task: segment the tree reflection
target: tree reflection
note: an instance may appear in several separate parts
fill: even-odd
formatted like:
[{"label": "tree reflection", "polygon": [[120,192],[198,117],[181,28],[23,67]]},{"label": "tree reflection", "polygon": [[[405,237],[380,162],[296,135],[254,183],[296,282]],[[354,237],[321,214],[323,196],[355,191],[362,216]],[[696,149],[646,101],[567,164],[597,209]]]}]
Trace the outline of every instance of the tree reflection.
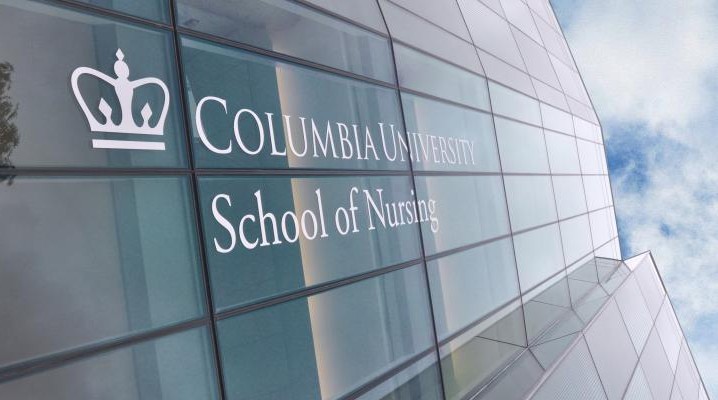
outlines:
[{"label": "tree reflection", "polygon": [[[11,154],[19,142],[18,129],[14,122],[18,111],[18,105],[13,103],[9,95],[9,91],[11,86],[11,75],[14,69],[11,63],[5,62],[0,64],[0,168],[13,168],[10,158]],[[1,175],[0,182],[6,181],[11,185],[13,176],[9,175]]]}]

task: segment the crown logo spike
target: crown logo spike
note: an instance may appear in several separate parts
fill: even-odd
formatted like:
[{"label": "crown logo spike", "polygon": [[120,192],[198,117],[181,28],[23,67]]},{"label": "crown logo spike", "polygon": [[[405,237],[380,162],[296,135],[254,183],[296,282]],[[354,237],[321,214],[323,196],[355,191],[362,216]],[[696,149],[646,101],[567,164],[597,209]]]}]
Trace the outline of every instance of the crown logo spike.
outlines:
[{"label": "crown logo spike", "polygon": [[[170,101],[168,89],[164,82],[155,77],[148,77],[130,81],[130,69],[126,61],[124,53],[119,47],[115,54],[116,60],[113,67],[114,77],[88,67],[79,67],[74,70],[71,76],[71,84],[74,95],[88,122],[92,132],[116,133],[150,135],[162,135]],[[102,122],[97,120],[88,106],[79,89],[78,80],[83,75],[93,76],[113,86],[120,106],[120,123],[116,124],[111,120],[112,108],[104,98],[100,99],[97,109],[104,118]],[[136,124],[133,117],[132,106],[135,89],[145,85],[152,85],[157,86],[162,90],[164,97],[164,103],[157,122],[154,126],[150,126],[149,120],[155,114],[148,103],[143,106],[140,113],[143,121],[141,125]],[[93,140],[93,147],[99,147],[108,148],[101,144],[109,142],[119,142],[134,143],[133,147],[118,147],[116,143],[109,148],[129,148],[135,149],[144,147],[135,142],[123,141]],[[164,150],[164,143],[153,142],[147,142],[153,150]]]}]

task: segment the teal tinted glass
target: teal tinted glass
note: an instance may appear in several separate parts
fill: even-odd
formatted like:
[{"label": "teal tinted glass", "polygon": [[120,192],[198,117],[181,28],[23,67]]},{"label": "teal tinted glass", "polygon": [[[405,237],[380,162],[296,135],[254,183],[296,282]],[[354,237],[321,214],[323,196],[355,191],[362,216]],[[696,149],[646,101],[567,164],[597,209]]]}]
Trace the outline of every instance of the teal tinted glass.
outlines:
[{"label": "teal tinted glass", "polygon": [[209,344],[209,335],[205,327],[191,330],[140,343],[69,363],[62,366],[5,383],[0,384],[0,398],[7,399],[59,400],[102,399],[143,400],[147,399],[198,400],[211,400],[219,398],[214,369],[213,358]]},{"label": "teal tinted glass", "polygon": [[402,101],[407,128],[407,136],[414,170],[498,172],[500,168],[495,137],[490,114],[485,113],[414,95],[402,93]]},{"label": "teal tinted glass", "polygon": [[519,295],[518,278],[510,239],[503,239],[434,260],[427,263],[437,334],[440,340],[468,326]]},{"label": "teal tinted glass", "polygon": [[387,400],[414,400],[418,397],[422,400],[438,400],[443,399],[439,372],[436,353],[432,353],[406,368],[400,371],[358,398],[364,400],[372,400],[376,399]]},{"label": "teal tinted glass", "polygon": [[418,258],[420,253],[417,221],[429,226],[433,217],[423,211],[415,212],[426,205],[414,207],[410,179],[406,177],[238,177],[225,176],[221,177],[199,177],[201,214],[203,219],[206,250],[215,304],[220,309],[291,291]]},{"label": "teal tinted glass", "polygon": [[112,10],[164,23],[170,23],[169,8],[169,0],[77,0],[77,1]]},{"label": "teal tinted glass", "polygon": [[505,199],[501,178],[497,176],[416,176],[417,198],[430,200],[426,205],[434,223],[427,227],[422,227],[422,232],[425,250],[428,255],[508,234],[509,228]]},{"label": "teal tinted glass", "polygon": [[0,213],[4,219],[0,227],[0,253],[3,257],[0,272],[0,321],[4,334],[15,339],[0,343],[0,366],[127,334],[164,326],[204,315],[204,297],[201,280],[194,215],[189,197],[190,187],[188,179],[176,177],[84,177],[80,178],[60,177],[33,178],[16,176],[11,185],[0,184]]},{"label": "teal tinted glass", "polygon": [[380,169],[409,170],[408,148],[404,136],[398,100],[395,90],[272,59],[229,47],[184,37],[182,41],[182,53],[193,135],[192,140],[197,167],[242,168],[321,168],[373,170]]},{"label": "teal tinted glass", "polygon": [[218,335],[227,399],[333,399],[340,398],[400,364],[408,358],[432,348],[431,322],[425,281],[421,266],[417,265],[312,296],[295,300],[218,322]]},{"label": "teal tinted glass", "polygon": [[178,14],[178,24],[183,27],[284,54],[387,82],[394,82],[394,75],[388,38],[330,16],[294,1],[280,0],[231,0],[219,2],[210,2],[199,0],[178,0],[177,4]]},{"label": "teal tinted glass", "polygon": [[186,167],[184,132],[171,32],[156,30],[46,4],[22,0],[0,0],[0,36],[4,38],[0,44],[0,95],[5,106],[15,111],[4,115],[4,127],[0,141],[0,165],[19,167]]}]

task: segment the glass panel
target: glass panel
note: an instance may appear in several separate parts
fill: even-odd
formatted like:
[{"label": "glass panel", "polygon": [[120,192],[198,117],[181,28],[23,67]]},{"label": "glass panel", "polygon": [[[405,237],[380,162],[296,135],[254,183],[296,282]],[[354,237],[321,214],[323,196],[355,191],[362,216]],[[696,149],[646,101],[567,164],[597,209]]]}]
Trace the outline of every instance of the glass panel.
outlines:
[{"label": "glass panel", "polygon": [[577,344],[573,347],[569,353],[541,386],[532,398],[539,400],[571,399],[594,400],[602,400],[606,399],[600,380],[595,368],[589,351],[585,341],[581,338]]},{"label": "glass panel", "polygon": [[620,400],[631,378],[632,373],[636,365],[638,358],[615,301],[610,300],[608,304],[590,326],[585,334],[586,340],[594,360],[598,372],[609,400]]},{"label": "glass panel", "polygon": [[[529,74],[537,78],[541,81],[551,86],[556,89],[560,89],[561,87],[554,71],[552,65],[545,49],[527,36],[521,32],[512,28],[515,38],[526,64]],[[520,0],[511,0],[517,3],[522,4]],[[530,14],[528,19],[531,19]],[[530,22],[533,26],[533,21]]]},{"label": "glass panel", "polygon": [[526,351],[515,361],[512,364],[506,372],[499,376],[497,380],[492,383],[490,387],[480,393],[477,399],[486,400],[523,400],[543,374],[544,370],[535,358],[530,352]]},{"label": "glass panel", "polygon": [[592,246],[591,235],[588,216],[584,215],[563,221],[560,224],[564,252],[567,264],[571,264],[585,256],[590,254],[593,250]]},{"label": "glass panel", "polygon": [[549,176],[505,176],[504,179],[505,184],[512,229],[518,231],[551,222],[556,221],[557,217],[553,194],[551,184],[551,180]]},{"label": "glass panel", "polygon": [[547,131],[544,131],[546,140],[546,144],[549,156],[551,172],[555,174],[581,174],[576,145],[576,140],[572,137]]},{"label": "glass panel", "polygon": [[501,162],[504,172],[522,173],[549,173],[549,166],[545,143],[541,129],[502,118],[497,117],[493,119],[495,120],[497,137],[501,154]]},{"label": "glass panel", "polygon": [[394,48],[400,86],[484,110],[490,110],[488,92],[485,78],[421,53],[407,47],[395,44]]},{"label": "glass panel", "polygon": [[280,0],[233,0],[218,2],[208,2],[200,0],[179,0],[177,4],[179,26],[284,54],[388,82],[394,81],[390,49],[388,39],[354,25],[342,21],[295,2]]},{"label": "glass panel", "polygon": [[308,2],[337,14],[338,14],[381,32],[386,32],[386,27],[376,0],[357,0],[349,2],[341,0],[307,0]]},{"label": "glass panel", "polygon": [[583,179],[587,202],[589,211],[603,208],[609,205],[608,199],[604,185],[606,178],[605,176],[584,176]]},{"label": "glass panel", "polygon": [[383,14],[390,29],[395,44],[399,41],[415,48],[420,49],[439,58],[455,64],[473,72],[484,75],[475,47],[471,43],[464,40],[412,13],[385,0],[379,0]]},{"label": "glass panel", "polygon": [[682,339],[679,327],[674,315],[669,301],[664,301],[663,305],[655,321],[655,329],[657,330],[668,359],[674,372],[676,371]]},{"label": "glass panel", "polygon": [[435,24],[449,31],[467,41],[471,41],[460,10],[455,0],[392,0],[393,2]]},{"label": "glass panel", "polygon": [[586,201],[584,195],[582,180],[581,176],[553,176],[552,179],[554,187],[556,203],[558,211],[559,218],[563,219],[577,215],[577,214],[586,213]]},{"label": "glass panel", "polygon": [[149,29],[55,6],[20,0],[0,0],[0,37],[7,38],[0,43],[0,68],[3,78],[0,87],[10,87],[4,95],[11,109],[0,150],[0,165],[19,167],[186,167],[184,134],[172,36],[169,31]]},{"label": "glass panel", "polygon": [[509,22],[517,27],[532,39],[538,43],[542,44],[541,38],[535,25],[530,11],[526,4],[520,0],[501,0],[502,7],[506,14],[506,17]]},{"label": "glass panel", "polygon": [[419,176],[415,179],[418,199],[431,199],[435,201],[435,209],[434,218],[437,222],[430,227],[433,229],[422,229],[424,248],[428,255],[504,235],[509,233],[509,226],[506,212],[505,199],[500,176]]},{"label": "glass panel", "polygon": [[638,365],[635,370],[633,376],[624,396],[624,400],[653,400],[647,381],[643,372],[642,368]]},{"label": "glass panel", "polygon": [[492,111],[497,114],[513,118],[539,126],[541,125],[541,115],[538,101],[500,85],[489,81],[489,88],[491,95]]},{"label": "glass panel", "polygon": [[625,284],[616,292],[615,297],[634,345],[636,352],[641,352],[650,332],[653,322],[636,280],[635,275],[631,275],[627,279]]},{"label": "glass panel", "polygon": [[432,226],[439,227],[439,211],[449,206],[419,195],[419,203],[414,205],[410,179],[406,177],[242,177],[225,176],[221,177],[199,177],[199,187],[207,255],[216,308],[222,309],[329,281],[418,258],[420,253],[417,222],[421,221],[430,233]]},{"label": "glass panel", "polygon": [[427,262],[437,333],[440,340],[478,320],[490,312],[519,295],[519,291],[512,246],[508,238]]},{"label": "glass panel", "polygon": [[439,400],[443,399],[439,372],[436,354],[433,351],[432,354],[420,360],[389,378],[370,391],[360,396],[359,399],[364,400],[414,400],[418,398],[422,400]]},{"label": "glass panel", "polygon": [[408,150],[403,133],[398,98],[395,90],[275,60],[236,49],[182,37],[182,52],[193,135],[194,155],[197,167],[243,168],[309,168],[376,169],[409,169]]},{"label": "glass panel", "polygon": [[650,388],[655,400],[668,400],[673,379],[673,372],[667,359],[656,330],[654,328],[649,336],[640,358],[640,365],[644,372]]},{"label": "glass panel", "polygon": [[574,129],[571,115],[558,109],[543,103],[540,103],[540,107],[542,116],[543,123],[545,128],[568,134],[573,134]]},{"label": "glass panel", "polygon": [[418,265],[336,289],[245,314],[218,322],[219,345],[222,358],[227,399],[333,399],[347,394],[432,346],[432,331],[427,294],[422,266]]},{"label": "glass panel", "polygon": [[0,365],[7,364],[134,332],[143,331],[198,317],[205,313],[194,218],[189,197],[190,189],[188,180],[176,177],[142,177],[88,178],[52,177],[42,178],[16,177],[11,185],[0,185],[0,212],[5,218],[0,228],[0,251],[4,264],[0,271],[0,323],[5,334],[16,339],[0,343]]},{"label": "glass panel", "polygon": [[168,0],[77,0],[77,1],[112,10],[133,15],[144,18],[157,21],[168,24],[170,23]]},{"label": "glass panel", "polygon": [[578,151],[581,164],[581,169],[583,174],[603,174],[603,172],[599,158],[599,154],[603,151],[603,147],[594,143],[579,139],[577,141],[578,147]]},{"label": "glass panel", "polygon": [[465,337],[462,342],[459,338],[441,350],[449,354],[442,357],[442,369],[445,389],[446,399],[451,400],[457,400],[465,398],[471,398],[471,394],[486,384],[489,378],[516,357],[523,348],[515,345],[487,339],[480,336]]},{"label": "glass panel", "polygon": [[495,138],[492,127],[490,114],[488,114],[413,95],[402,93],[402,100],[407,127],[409,148],[413,159],[413,169],[421,171],[431,170],[438,171],[476,171],[499,172],[499,164]]},{"label": "glass panel", "polygon": [[478,1],[474,0],[459,0],[459,4],[475,45],[490,53],[515,66],[523,69],[524,65],[508,24],[504,19]]},{"label": "glass panel", "polygon": [[557,223],[549,226],[524,233],[514,236],[514,243],[516,251],[517,264],[522,291],[526,291],[552,275],[564,268],[564,264],[561,245],[561,241]]},{"label": "glass panel", "polygon": [[65,364],[59,367],[8,382],[0,385],[0,396],[4,399],[63,400],[112,398],[126,400],[163,399],[191,400],[218,399],[218,392],[215,378],[212,352],[209,343],[209,335],[206,328],[202,327],[121,348]]}]

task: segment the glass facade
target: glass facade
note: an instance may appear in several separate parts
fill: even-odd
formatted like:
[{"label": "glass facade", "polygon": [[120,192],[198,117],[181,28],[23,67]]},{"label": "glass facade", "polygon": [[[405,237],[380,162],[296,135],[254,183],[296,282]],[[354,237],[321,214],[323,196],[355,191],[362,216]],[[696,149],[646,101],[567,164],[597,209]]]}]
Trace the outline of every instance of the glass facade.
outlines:
[{"label": "glass facade", "polygon": [[549,3],[545,0],[227,0],[0,0],[0,213],[6,218],[0,229],[0,399],[321,399],[616,398],[707,398],[688,347],[650,257],[622,260],[601,128]]}]

